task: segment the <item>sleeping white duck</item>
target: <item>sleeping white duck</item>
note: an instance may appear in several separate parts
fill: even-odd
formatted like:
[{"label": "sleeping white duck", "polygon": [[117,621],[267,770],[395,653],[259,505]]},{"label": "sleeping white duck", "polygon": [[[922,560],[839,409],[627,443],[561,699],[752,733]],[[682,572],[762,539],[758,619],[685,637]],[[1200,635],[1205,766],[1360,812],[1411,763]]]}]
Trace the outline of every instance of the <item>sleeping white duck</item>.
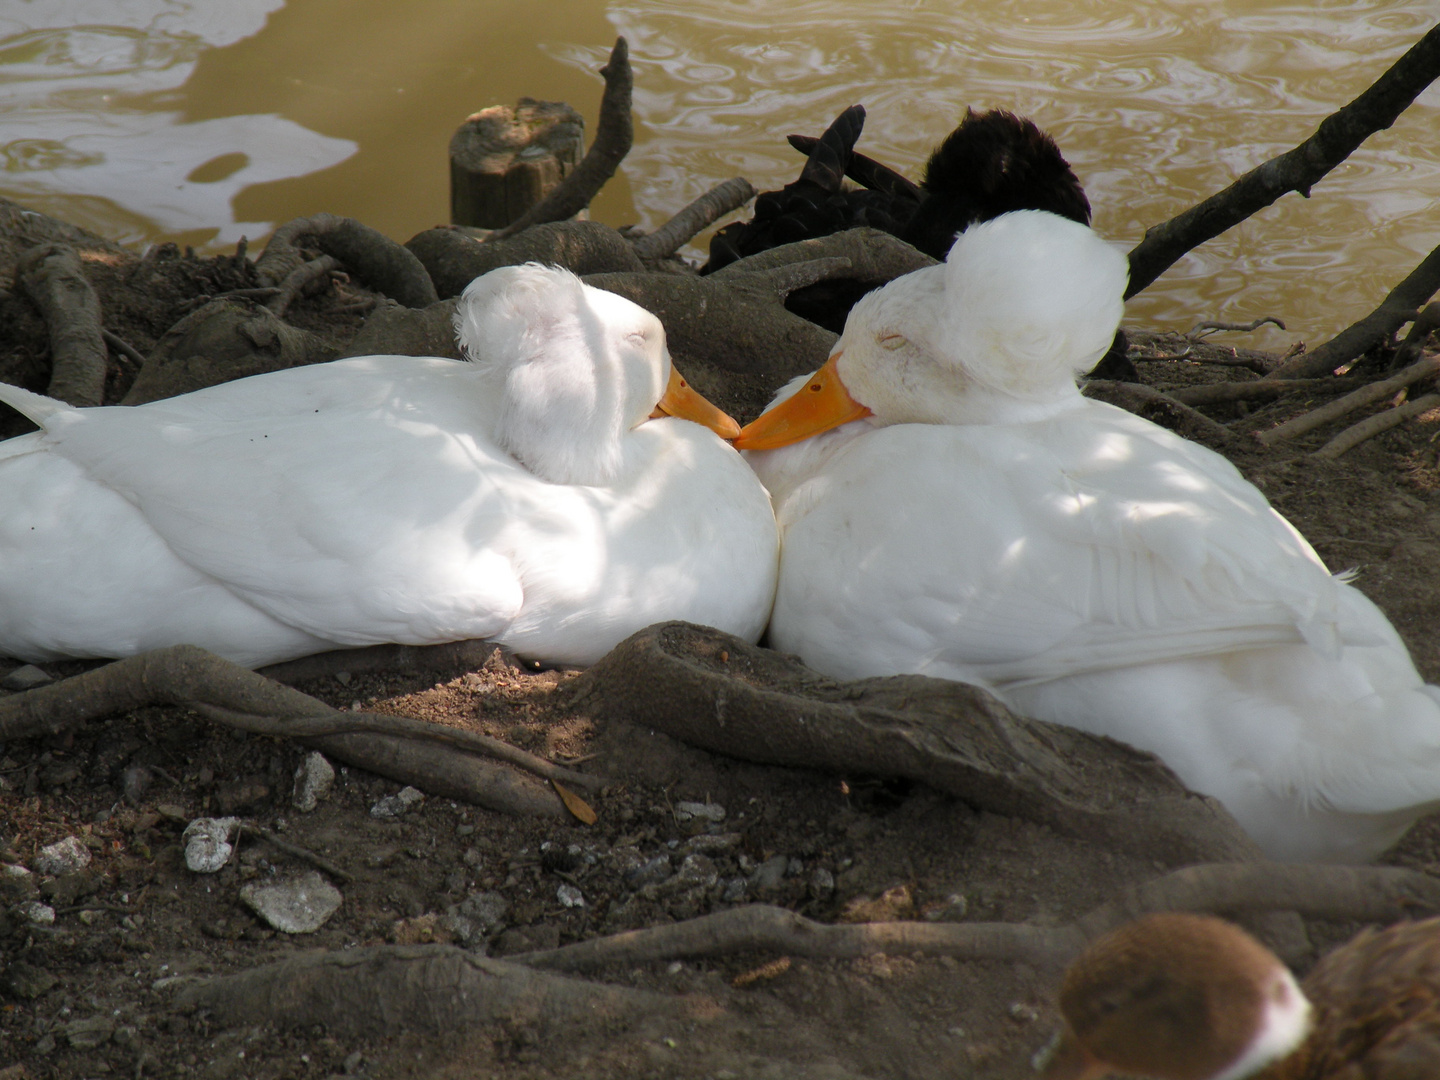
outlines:
[{"label": "sleeping white duck", "polygon": [[768,617],[775,582],[778,540],[768,496],[740,456],[725,441],[739,426],[687,386],[672,368],[660,320],[624,298],[585,285],[569,272],[533,264],[495,270],[469,285],[456,312],[457,333],[471,362],[429,357],[369,356],[255,376],[141,406],[80,409],[4,384],[0,397],[43,428],[0,444],[0,654],[33,661],[67,657],[120,657],[179,642],[200,645],[241,664],[258,666],[340,646],[488,639],[552,663],[589,664],[630,633],[659,620],[686,618],[756,640]]},{"label": "sleeping white duck", "polygon": [[782,533],[781,572],[769,641],[822,672],[842,679],[916,672],[987,685],[1019,713],[1114,737],[1159,755],[1191,788],[1218,798],[1272,858],[1361,862],[1374,857],[1440,800],[1440,688],[1424,684],[1390,622],[1364,595],[1326,569],[1311,547],[1223,457],[1120,409],[1081,396],[1074,379],[1108,347],[1121,314],[1127,259],[1082,225],[1028,210],[973,226],[960,236],[944,264],[902,277],[857,303],[830,360],[815,377],[796,381],[737,441],[771,492]]}]

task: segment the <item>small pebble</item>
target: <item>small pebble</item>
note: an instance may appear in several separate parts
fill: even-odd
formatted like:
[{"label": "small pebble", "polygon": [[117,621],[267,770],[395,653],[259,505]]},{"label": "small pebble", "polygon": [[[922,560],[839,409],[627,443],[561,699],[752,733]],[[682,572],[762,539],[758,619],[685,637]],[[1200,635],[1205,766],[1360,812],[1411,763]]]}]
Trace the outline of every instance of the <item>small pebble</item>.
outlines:
[{"label": "small pebble", "polygon": [[681,823],[693,819],[699,819],[717,822],[723,821],[726,815],[726,809],[718,804],[682,801],[675,805],[675,819]]},{"label": "small pebble", "polygon": [[425,795],[413,786],[407,786],[394,795],[386,796],[377,801],[370,811],[372,817],[384,819],[399,817],[414,806],[424,801]]},{"label": "small pebble", "polygon": [[230,858],[233,848],[229,840],[239,822],[237,817],[198,818],[190,822],[182,835],[186,865],[192,872],[209,874],[217,872],[225,866]]},{"label": "small pebble", "polygon": [[31,922],[38,925],[53,925],[56,917],[55,908],[36,901],[31,901],[19,905],[18,910],[22,917]]},{"label": "small pebble", "polygon": [[71,836],[41,849],[34,862],[34,869],[41,874],[59,875],[76,871],[89,865],[91,861],[91,854],[77,836]]},{"label": "small pebble", "polygon": [[560,885],[556,892],[557,899],[561,905],[567,908],[576,908],[585,906],[584,896],[580,889],[567,883]]},{"label": "small pebble", "polygon": [[291,803],[302,812],[312,812],[320,802],[328,796],[333,787],[335,779],[335,770],[326,757],[317,751],[309,753],[296,769],[294,791]]}]

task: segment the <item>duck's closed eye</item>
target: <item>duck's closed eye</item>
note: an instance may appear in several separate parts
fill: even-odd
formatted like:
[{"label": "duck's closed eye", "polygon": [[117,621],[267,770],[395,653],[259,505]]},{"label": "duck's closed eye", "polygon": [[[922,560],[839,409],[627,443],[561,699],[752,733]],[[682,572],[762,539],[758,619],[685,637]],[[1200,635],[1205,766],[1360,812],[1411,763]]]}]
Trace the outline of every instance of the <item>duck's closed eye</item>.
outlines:
[{"label": "duck's closed eye", "polygon": [[901,334],[892,332],[881,335],[876,338],[879,345],[888,350],[895,350],[904,347],[907,343],[907,339]]},{"label": "duck's closed eye", "polygon": [[638,345],[643,345],[647,344],[649,339],[647,333],[642,330],[637,330],[631,332],[626,335],[627,339]]}]

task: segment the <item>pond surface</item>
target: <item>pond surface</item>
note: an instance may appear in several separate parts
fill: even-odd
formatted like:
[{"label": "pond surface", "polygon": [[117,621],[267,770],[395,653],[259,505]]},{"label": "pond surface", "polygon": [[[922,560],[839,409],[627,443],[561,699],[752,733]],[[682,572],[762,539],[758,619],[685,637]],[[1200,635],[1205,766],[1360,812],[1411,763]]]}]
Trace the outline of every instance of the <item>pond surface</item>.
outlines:
[{"label": "pond surface", "polygon": [[[628,37],[635,71],[636,147],[591,211],[599,221],[655,226],[717,181],[742,174],[764,191],[795,178],[801,160],[784,142],[788,132],[817,133],[845,106],[863,102],[870,116],[859,149],[917,178],[927,153],[969,105],[1027,113],[1055,136],[1087,188],[1100,232],[1128,248],[1150,227],[1309,136],[1319,121],[1363,90],[1436,21],[1434,0],[1140,0],[1122,5],[1109,0],[795,0],[784,6],[760,0],[549,0],[542,9],[513,0],[125,0],[0,0],[0,193],[137,246],[163,239],[220,249],[296,216],[324,210],[358,218],[401,240],[448,217],[446,143],[468,113],[524,95],[572,103],[593,127],[601,86],[597,72],[618,33]],[[1294,194],[1187,257],[1129,305],[1129,321],[1187,330],[1198,318],[1284,317],[1290,331],[1267,330],[1251,339],[1275,348],[1301,337],[1315,343],[1363,315],[1440,240],[1440,91],[1432,88],[1389,130],[1373,137],[1305,200]]]}]

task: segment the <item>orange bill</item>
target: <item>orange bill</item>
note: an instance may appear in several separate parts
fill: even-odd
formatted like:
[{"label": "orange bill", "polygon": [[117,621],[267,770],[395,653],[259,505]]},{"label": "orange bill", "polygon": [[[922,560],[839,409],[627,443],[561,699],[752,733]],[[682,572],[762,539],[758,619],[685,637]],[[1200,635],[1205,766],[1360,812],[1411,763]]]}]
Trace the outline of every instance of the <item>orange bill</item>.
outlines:
[{"label": "orange bill", "polygon": [[841,381],[835,366],[841,353],[837,352],[831,356],[818,372],[793,396],[770,409],[742,430],[734,445],[741,450],[764,450],[778,448],[821,433],[844,423],[871,415],[871,410],[853,399]]},{"label": "orange bill", "polygon": [[672,366],[670,378],[665,392],[650,417],[669,416],[689,420],[709,428],[723,439],[730,440],[738,437],[741,429],[736,421],[689,386],[677,370]]},{"label": "orange bill", "polygon": [[1111,1075],[1112,1071],[1079,1042],[1067,1023],[1062,1033],[1041,1051],[1037,1065],[1041,1080],[1098,1080]]}]

